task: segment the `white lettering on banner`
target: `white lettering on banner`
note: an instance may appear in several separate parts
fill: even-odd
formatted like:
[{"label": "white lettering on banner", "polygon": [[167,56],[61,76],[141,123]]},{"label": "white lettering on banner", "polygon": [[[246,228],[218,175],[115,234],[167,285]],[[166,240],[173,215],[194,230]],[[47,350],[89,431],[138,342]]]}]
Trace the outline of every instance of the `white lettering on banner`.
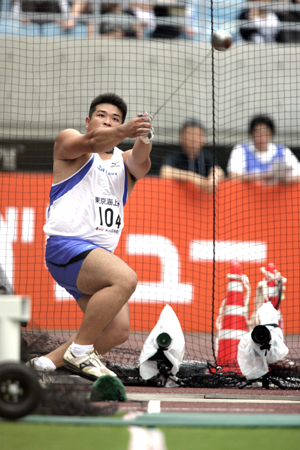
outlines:
[{"label": "white lettering on banner", "polygon": [[[6,220],[0,215],[0,263],[6,275],[9,282],[13,287],[14,275],[14,258],[13,243],[17,241],[18,235],[18,209],[15,207],[7,207],[5,216]],[[30,243],[34,242],[35,236],[35,210],[31,207],[25,207],[21,209],[22,222],[21,223],[21,243]]]},{"label": "white lettering on banner", "polygon": [[22,224],[21,241],[25,243],[30,243],[34,242],[34,236],[35,228],[34,224],[35,218],[35,212],[33,208],[29,207],[25,207],[23,208],[22,217]]},{"label": "white lettering on banner", "polygon": [[7,207],[5,215],[6,221],[0,213],[0,263],[11,285],[13,286],[14,274],[14,260],[13,243],[16,242],[18,234],[18,212],[17,208],[13,207]]},{"label": "white lettering on banner", "polygon": [[135,300],[139,301],[177,303],[191,303],[193,295],[193,285],[189,283],[180,283],[180,260],[178,250],[171,240],[163,236],[153,235],[129,234],[127,238],[127,251],[129,255],[155,256],[159,258],[161,263],[161,277],[162,281],[158,282],[140,282],[135,292],[131,297],[131,301]]},{"label": "white lettering on banner", "polygon": [[[240,262],[258,262],[263,263],[267,257],[267,243],[256,241],[231,241],[215,241],[215,262],[228,262],[236,260]],[[202,240],[200,241],[192,241],[190,244],[190,254],[192,260],[212,261],[214,258],[214,246],[213,241]]]}]

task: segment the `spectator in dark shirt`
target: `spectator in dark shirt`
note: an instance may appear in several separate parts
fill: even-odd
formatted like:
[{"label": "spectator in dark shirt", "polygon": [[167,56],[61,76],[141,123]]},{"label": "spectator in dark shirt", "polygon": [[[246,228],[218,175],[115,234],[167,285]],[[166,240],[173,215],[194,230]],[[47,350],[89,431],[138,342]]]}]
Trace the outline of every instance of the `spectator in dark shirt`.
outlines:
[{"label": "spectator in dark shirt", "polygon": [[178,181],[190,182],[200,189],[210,193],[213,191],[213,187],[217,188],[218,184],[224,177],[224,172],[218,164],[216,160],[214,161],[213,155],[207,150],[203,148],[206,142],[206,137],[205,130],[202,124],[195,120],[187,120],[181,128],[179,138],[181,147],[180,151],[172,154],[166,158],[165,164],[161,167],[160,176],[166,179],[170,179]]},{"label": "spectator in dark shirt", "polygon": [[115,2],[101,3],[101,10],[102,19],[99,28],[99,32],[101,37],[116,38],[143,38],[143,27],[139,20],[132,15],[131,13],[124,9],[123,2]]}]

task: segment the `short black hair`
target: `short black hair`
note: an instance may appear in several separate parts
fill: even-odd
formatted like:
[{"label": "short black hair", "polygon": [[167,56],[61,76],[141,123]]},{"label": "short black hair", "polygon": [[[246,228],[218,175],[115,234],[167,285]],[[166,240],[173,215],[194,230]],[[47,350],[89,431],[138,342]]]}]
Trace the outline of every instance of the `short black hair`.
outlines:
[{"label": "short black hair", "polygon": [[180,135],[182,134],[185,129],[185,128],[189,127],[193,127],[201,129],[205,134],[206,130],[202,123],[199,121],[195,119],[187,119],[182,125],[180,129]]},{"label": "short black hair", "polygon": [[117,107],[118,107],[122,114],[122,123],[124,123],[126,117],[127,111],[127,106],[123,99],[117,95],[113,93],[103,93],[105,94],[101,94],[94,98],[94,99],[91,103],[89,111],[89,118],[91,119],[92,115],[96,109],[97,105],[106,103],[107,104],[111,104]]},{"label": "short black hair", "polygon": [[260,124],[264,124],[265,125],[271,130],[273,136],[275,133],[275,128],[273,120],[268,116],[264,115],[258,115],[254,117],[253,117],[250,123],[249,128],[249,134],[252,134],[254,130],[255,127]]}]

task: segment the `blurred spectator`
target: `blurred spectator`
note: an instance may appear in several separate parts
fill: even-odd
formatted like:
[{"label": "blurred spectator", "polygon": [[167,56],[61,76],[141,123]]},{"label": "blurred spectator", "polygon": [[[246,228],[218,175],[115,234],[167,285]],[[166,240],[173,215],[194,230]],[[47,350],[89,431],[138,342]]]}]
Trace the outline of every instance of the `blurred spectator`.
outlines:
[{"label": "blurred spectator", "polygon": [[132,14],[124,9],[123,2],[108,2],[106,3],[101,3],[101,7],[100,11],[103,16],[99,28],[99,32],[102,37],[118,38],[129,37],[139,38],[143,38],[143,26],[139,22],[137,18],[134,18]]},{"label": "blurred spectator", "polygon": [[39,36],[41,29],[39,25],[28,21],[21,20],[20,15],[21,10],[21,6],[19,1],[9,0],[1,0],[1,12],[8,13],[13,13],[13,17],[3,17],[1,14],[0,21],[0,35],[7,34],[20,35],[35,36]]},{"label": "blurred spectator", "polygon": [[[284,11],[280,11],[277,13],[281,21],[296,22],[300,22],[300,0],[291,0],[290,2],[291,8],[289,9],[285,9]],[[295,6],[296,7],[294,9],[293,6]],[[299,9],[297,8],[296,8],[298,5]]]},{"label": "blurred spectator", "polygon": [[251,120],[249,127],[250,142],[240,144],[234,147],[230,156],[227,169],[228,175],[233,179],[239,181],[254,181],[261,185],[272,185],[280,183],[298,183],[300,180],[300,164],[298,160],[291,150],[285,146],[272,143],[275,130],[274,124],[271,118],[262,115],[256,116]]},{"label": "blurred spectator", "polygon": [[[33,36],[61,36],[86,37],[88,33],[88,29],[87,25],[77,20],[82,12],[87,12],[89,3],[84,0],[75,0],[70,5],[67,0],[13,0],[11,3],[11,11],[13,14],[13,19],[6,19],[5,22],[0,24],[0,33]],[[58,19],[39,18],[38,14],[61,14],[62,18]],[[36,13],[37,17],[35,18],[26,17],[26,13]]]},{"label": "blurred spectator", "polygon": [[280,21],[285,22],[290,22],[292,23],[290,27],[283,23],[282,33],[284,42],[295,43],[300,43],[300,29],[293,29],[293,23],[298,22],[300,23],[300,0],[291,0],[290,4],[292,9],[288,10],[277,12]]},{"label": "blurred spectator", "polygon": [[[78,25],[82,26],[80,33],[80,29],[75,30],[75,34],[81,33],[81,37],[87,37],[92,38],[94,35],[94,24],[92,20],[89,20],[83,19],[80,17],[82,14],[87,15],[92,15],[94,11],[92,0],[72,0],[70,8],[70,17],[66,20],[58,24],[67,30],[71,30],[73,28],[79,28]],[[85,24],[85,28],[83,27]]]},{"label": "blurred spectator", "polygon": [[165,164],[161,167],[160,176],[164,178],[179,181],[190,182],[200,189],[212,193],[213,187],[217,188],[219,183],[224,177],[224,172],[218,165],[217,161],[214,161],[213,155],[207,150],[203,148],[206,142],[206,136],[204,128],[200,122],[193,120],[187,120],[181,128],[179,138],[181,147],[180,151],[172,154],[166,158]]},{"label": "blurred spectator", "polygon": [[153,1],[149,0],[139,1],[130,1],[128,7],[128,11],[132,13],[136,17],[138,18],[139,23],[143,30],[143,36],[150,39],[153,33],[156,28],[156,20]]},{"label": "blurred spectator", "polygon": [[[93,14],[93,6],[92,1],[86,0],[73,0],[69,5],[66,17],[56,21],[55,22],[52,29],[48,24],[47,31],[47,35],[67,35],[75,37],[93,37],[94,33],[94,23],[90,20],[82,19],[81,16],[83,14]],[[45,35],[45,32],[41,33]]]},{"label": "blurred spectator", "polygon": [[183,32],[185,19],[186,2],[178,2],[175,0],[162,1],[158,0],[157,1],[153,1],[154,5],[154,12],[156,19],[157,24],[155,29],[152,35],[153,38],[158,39],[176,39],[184,36]]},{"label": "blurred spectator", "polygon": [[240,26],[240,34],[243,40],[252,42],[257,43],[266,43],[277,42],[279,39],[279,26],[280,22],[279,18],[276,13],[265,7],[267,2],[271,4],[272,0],[255,0],[257,7],[248,9],[242,12],[239,19],[248,21],[248,26]]}]

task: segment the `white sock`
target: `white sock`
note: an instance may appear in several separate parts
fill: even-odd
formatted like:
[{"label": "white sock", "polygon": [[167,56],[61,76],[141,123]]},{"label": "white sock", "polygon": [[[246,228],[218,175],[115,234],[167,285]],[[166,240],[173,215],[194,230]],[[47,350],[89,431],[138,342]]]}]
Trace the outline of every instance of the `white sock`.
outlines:
[{"label": "white sock", "polygon": [[35,362],[36,365],[41,367],[47,370],[54,371],[56,368],[55,364],[48,358],[43,356],[40,356]]},{"label": "white sock", "polygon": [[93,344],[89,345],[82,345],[76,344],[73,342],[70,346],[70,348],[75,356],[79,357],[89,353],[89,352],[93,350]]}]

